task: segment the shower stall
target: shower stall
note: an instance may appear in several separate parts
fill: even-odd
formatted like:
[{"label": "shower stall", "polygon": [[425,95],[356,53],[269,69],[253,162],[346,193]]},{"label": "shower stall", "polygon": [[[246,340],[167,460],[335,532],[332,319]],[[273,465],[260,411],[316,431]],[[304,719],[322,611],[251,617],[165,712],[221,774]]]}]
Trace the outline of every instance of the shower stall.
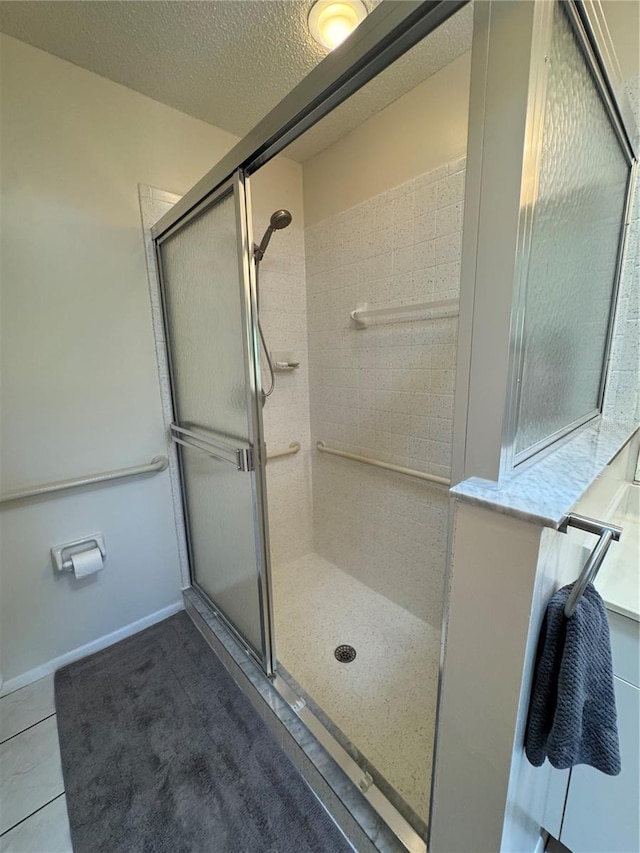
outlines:
[{"label": "shower stall", "polygon": [[[279,154],[249,174],[242,168],[167,228],[161,220],[154,233],[171,383],[172,437],[178,456],[191,586],[294,704],[303,708],[361,773],[360,789],[373,788],[418,839],[427,831],[444,596],[455,362],[472,22],[472,6],[447,5],[447,20]],[[388,159],[388,125],[396,138],[414,138],[434,119],[443,124],[407,163]],[[342,150],[360,133],[367,134],[372,162],[364,170],[351,161],[349,182],[339,175],[347,160]],[[443,93],[456,107],[442,110]]]},{"label": "shower stall", "polygon": [[[438,686],[445,568],[464,168],[464,138],[449,160],[400,183],[391,175],[386,188],[305,228],[304,165],[278,157],[249,179],[237,173],[196,216],[157,238],[174,412],[170,433],[178,450],[192,586],[270,676],[306,709],[361,771],[364,785],[373,786],[419,839],[426,834]],[[289,210],[287,227],[273,228],[274,207]],[[247,215],[246,193],[251,192],[252,218]],[[238,239],[238,221],[247,231]]]},{"label": "shower stall", "polygon": [[410,850],[423,850],[428,829],[449,549],[449,487],[451,476],[473,18],[471,3],[381,4],[353,40],[332,56],[331,82],[315,71],[204,179],[161,218],[152,231],[160,282],[171,399],[170,431],[188,554],[189,583],[201,603],[238,642],[341,767],[357,767],[351,778]]},{"label": "shower stall", "polygon": [[[261,264],[261,321],[272,348],[290,352],[297,368],[278,371],[275,390],[262,412],[267,454],[299,441],[298,454],[268,460],[266,468],[272,585],[278,672],[414,827],[425,828],[428,812],[444,595],[461,235],[466,139],[461,135],[448,160],[399,184],[394,173],[386,176],[387,189],[374,194],[364,174],[357,191],[366,198],[354,205],[339,203],[331,214],[306,227],[307,218],[314,217],[313,174],[317,158],[304,161],[300,170],[305,217],[295,216],[289,232],[279,232]],[[252,189],[253,209],[266,211],[271,198],[256,174]],[[343,137],[322,150],[324,183],[331,180],[330,161],[339,156]],[[411,115],[401,114],[402,99],[396,103],[397,132],[411,132]],[[468,80],[461,73],[460,102],[465,110]],[[365,127],[371,140],[376,129]]]}]

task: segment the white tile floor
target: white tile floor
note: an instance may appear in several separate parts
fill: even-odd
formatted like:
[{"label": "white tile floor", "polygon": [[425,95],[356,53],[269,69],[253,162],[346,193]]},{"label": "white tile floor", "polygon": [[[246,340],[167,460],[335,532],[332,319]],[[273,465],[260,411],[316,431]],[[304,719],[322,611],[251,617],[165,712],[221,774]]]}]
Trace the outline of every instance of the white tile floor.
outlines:
[{"label": "white tile floor", "polygon": [[[316,554],[311,554],[274,571],[273,582],[278,657],[285,667],[332,720],[418,814],[427,821],[438,678],[440,633],[422,620],[390,601]],[[358,655],[352,663],[342,665],[334,658],[334,650],[341,642],[355,646]]]},{"label": "white tile floor", "polygon": [[72,853],[60,759],[54,701],[53,676],[49,676],[0,699],[0,853]]}]

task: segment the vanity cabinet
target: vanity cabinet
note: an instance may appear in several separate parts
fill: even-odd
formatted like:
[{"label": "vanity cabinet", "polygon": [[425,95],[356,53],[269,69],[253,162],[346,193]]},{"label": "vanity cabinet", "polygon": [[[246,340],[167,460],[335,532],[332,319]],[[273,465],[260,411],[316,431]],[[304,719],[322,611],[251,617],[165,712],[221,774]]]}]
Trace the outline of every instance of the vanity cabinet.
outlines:
[{"label": "vanity cabinet", "polygon": [[617,777],[609,777],[590,767],[582,765],[571,770],[560,839],[573,853],[635,853],[640,850],[640,819],[639,815],[640,793],[640,624],[635,620],[610,611],[609,618],[611,628],[615,687],[622,769]]}]

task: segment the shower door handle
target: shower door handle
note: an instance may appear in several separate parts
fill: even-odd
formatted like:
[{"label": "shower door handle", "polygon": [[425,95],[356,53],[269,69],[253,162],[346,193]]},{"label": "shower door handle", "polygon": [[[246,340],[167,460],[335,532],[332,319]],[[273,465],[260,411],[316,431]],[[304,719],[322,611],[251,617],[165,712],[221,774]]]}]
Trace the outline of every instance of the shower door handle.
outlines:
[{"label": "shower door handle", "polygon": [[254,471],[254,456],[252,447],[242,448],[236,447],[184,428],[172,423],[170,427],[170,432],[173,442],[201,452],[218,461],[229,463],[234,465],[238,471]]}]

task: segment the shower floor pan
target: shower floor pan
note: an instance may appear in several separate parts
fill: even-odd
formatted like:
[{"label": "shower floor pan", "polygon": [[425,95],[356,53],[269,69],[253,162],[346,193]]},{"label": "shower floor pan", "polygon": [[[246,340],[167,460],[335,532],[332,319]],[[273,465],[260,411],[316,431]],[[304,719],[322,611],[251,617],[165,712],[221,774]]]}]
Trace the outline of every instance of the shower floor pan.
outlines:
[{"label": "shower floor pan", "polygon": [[[273,573],[273,590],[278,658],[280,663],[331,721],[408,805],[421,821],[428,822],[429,796],[437,695],[440,642],[439,631],[316,554],[310,554],[286,566],[276,568]],[[343,643],[355,647],[356,657],[348,663],[339,662],[334,653]]]}]

